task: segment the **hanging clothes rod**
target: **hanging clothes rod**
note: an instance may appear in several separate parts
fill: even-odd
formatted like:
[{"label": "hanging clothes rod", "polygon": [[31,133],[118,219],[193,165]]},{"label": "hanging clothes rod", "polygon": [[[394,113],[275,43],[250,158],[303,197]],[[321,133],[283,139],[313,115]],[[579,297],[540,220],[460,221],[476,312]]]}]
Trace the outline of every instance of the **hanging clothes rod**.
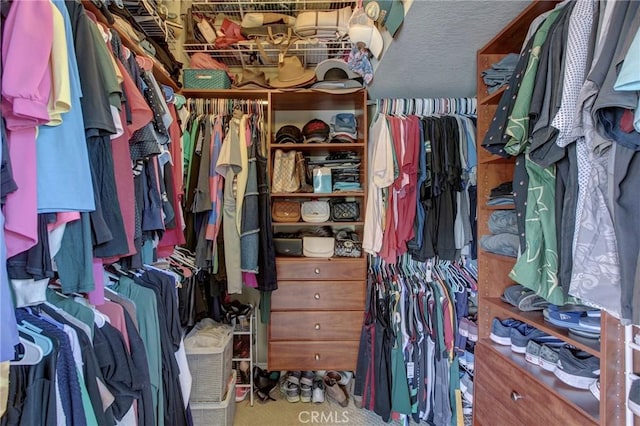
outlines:
[{"label": "hanging clothes rod", "polygon": [[407,115],[420,115],[424,116],[433,115],[446,114],[477,115],[477,98],[473,97],[462,97],[460,98],[383,98],[371,100],[367,104],[376,106],[376,113],[380,113],[400,116]]}]

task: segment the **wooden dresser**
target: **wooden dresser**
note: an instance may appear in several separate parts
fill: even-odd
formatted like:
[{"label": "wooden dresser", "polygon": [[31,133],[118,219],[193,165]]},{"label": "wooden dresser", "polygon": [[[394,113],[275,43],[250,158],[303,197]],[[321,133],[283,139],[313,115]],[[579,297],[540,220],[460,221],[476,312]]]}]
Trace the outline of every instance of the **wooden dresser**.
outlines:
[{"label": "wooden dresser", "polygon": [[278,258],[277,262],[278,284],[279,288],[273,295],[268,348],[270,370],[355,370],[364,308],[366,263],[359,259],[343,259],[335,258],[316,260]]},{"label": "wooden dresser", "polygon": [[[278,288],[271,295],[271,317],[268,329],[268,370],[355,370],[365,305],[367,259],[364,254],[359,258],[336,257],[326,258],[296,257],[276,257]],[[273,223],[274,232],[290,233],[311,230],[319,226],[331,228],[334,232],[345,228],[356,232],[362,241],[367,189],[367,113],[366,106],[367,94],[365,89],[353,93],[335,94],[305,90],[294,92],[271,92],[270,119],[272,133],[269,151],[272,157],[276,149],[301,151],[307,157],[320,157],[343,151],[356,152],[360,158],[359,175],[362,191],[322,193],[272,193],[270,199],[298,201],[344,199],[358,202],[361,216],[356,221],[342,222],[330,221],[319,223]],[[357,123],[357,141],[353,143],[273,143],[277,131],[281,126],[293,124],[301,128],[310,120],[318,118],[328,123],[335,113],[354,113]]]}]

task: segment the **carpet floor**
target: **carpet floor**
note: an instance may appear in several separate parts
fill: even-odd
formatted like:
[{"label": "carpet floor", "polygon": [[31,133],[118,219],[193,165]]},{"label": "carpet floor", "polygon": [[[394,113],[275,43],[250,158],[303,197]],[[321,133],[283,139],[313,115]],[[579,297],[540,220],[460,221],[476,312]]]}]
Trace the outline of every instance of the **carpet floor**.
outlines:
[{"label": "carpet floor", "polygon": [[[291,403],[279,392],[272,392],[272,396],[277,400],[263,403],[254,398],[253,408],[250,404],[249,397],[245,400],[236,404],[234,426],[297,426],[301,425],[352,426],[402,426],[402,421],[393,421],[386,423],[374,412],[355,407],[351,399],[349,405],[344,408],[335,402],[326,399],[324,403],[305,403],[301,402]],[[471,418],[465,415],[465,425],[471,425]]]}]

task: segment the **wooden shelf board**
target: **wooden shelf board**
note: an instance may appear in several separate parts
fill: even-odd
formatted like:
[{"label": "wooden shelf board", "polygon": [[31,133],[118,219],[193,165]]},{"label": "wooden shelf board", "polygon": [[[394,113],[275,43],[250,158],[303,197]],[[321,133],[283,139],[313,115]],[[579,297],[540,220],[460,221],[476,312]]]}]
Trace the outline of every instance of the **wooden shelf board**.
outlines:
[{"label": "wooden shelf board", "polygon": [[[496,261],[501,263],[505,263],[513,265],[515,264],[517,259],[512,257],[500,255],[492,253],[486,251],[481,248],[478,248],[478,252],[482,252],[482,257],[488,259],[486,260]],[[509,277],[505,277],[506,280]]]},{"label": "wooden shelf board", "polygon": [[544,320],[542,311],[538,311],[524,312],[513,306],[503,301],[499,298],[483,298],[480,303],[486,303],[498,308],[504,312],[506,317],[511,317],[527,323],[535,327],[548,334],[553,335],[566,342],[581,349],[590,354],[599,357],[601,356],[600,349],[600,344],[597,340],[591,344],[587,344],[582,341],[579,341],[571,337],[568,333],[568,329],[556,326]]},{"label": "wooden shelf board", "polygon": [[[280,149],[285,149],[310,150],[327,149],[325,148],[333,149],[337,149],[344,150],[350,148],[361,148],[367,145],[363,142],[358,142],[354,143],[307,143],[309,144],[287,143],[282,144],[272,143],[270,146],[271,150]],[[363,161],[361,159],[356,161]]]},{"label": "wooden shelf board", "polygon": [[214,98],[223,99],[262,99],[267,100],[271,91],[267,89],[258,90],[224,89],[206,89],[182,88],[181,94],[188,98],[191,97]]},{"label": "wooden shelf board", "polygon": [[534,365],[526,361],[523,354],[517,354],[511,351],[510,347],[498,345],[488,339],[482,339],[485,345],[495,352],[496,355],[502,358],[519,369],[525,374],[529,375],[532,379],[542,384],[548,391],[583,413],[589,417],[593,418],[595,422],[599,422],[599,401],[592,394],[589,390],[583,390],[571,387],[560,380],[551,372],[545,370],[540,366]]},{"label": "wooden shelf board", "polygon": [[486,105],[489,104],[497,104],[502,96],[502,95],[506,90],[508,86],[509,85],[505,85],[501,87],[498,90],[491,94],[487,93],[482,93],[482,97],[478,99],[478,104]]},{"label": "wooden shelf board", "polygon": [[[511,164],[515,161],[514,157],[507,157],[509,158],[502,157],[498,155],[491,154],[487,152],[486,156],[481,156],[484,158],[480,158],[479,161],[482,164]],[[480,149],[485,149],[481,147]]]},{"label": "wooden shelf board", "polygon": [[336,197],[364,197],[365,195],[364,191],[357,192],[345,192],[323,193],[271,193],[271,198],[313,198]]},{"label": "wooden shelf board", "polygon": [[364,221],[342,222],[327,221],[327,222],[318,223],[300,222],[272,222],[273,227],[291,227],[314,226],[345,226],[343,227],[352,226],[364,226]]},{"label": "wooden shelf board", "polygon": [[513,204],[502,205],[494,206],[490,206],[485,204],[481,204],[478,206],[480,209],[489,210],[511,210],[515,209],[515,205]]}]

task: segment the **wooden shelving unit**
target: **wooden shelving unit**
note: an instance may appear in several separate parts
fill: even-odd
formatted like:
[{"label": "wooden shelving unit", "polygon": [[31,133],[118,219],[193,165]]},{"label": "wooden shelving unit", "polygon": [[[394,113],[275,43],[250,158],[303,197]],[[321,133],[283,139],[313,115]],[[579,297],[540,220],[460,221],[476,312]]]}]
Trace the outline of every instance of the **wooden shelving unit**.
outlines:
[{"label": "wooden shelving unit", "polygon": [[[517,259],[490,253],[480,249],[478,253],[478,313],[479,341],[476,347],[474,391],[474,424],[485,425],[518,424],[524,425],[555,424],[624,426],[625,416],[625,381],[623,365],[624,339],[623,328],[617,319],[603,312],[601,322],[601,337],[599,342],[585,343],[570,336],[567,330],[553,325],[544,320],[542,312],[523,312],[501,300],[504,289],[514,283],[508,276]],[[510,53],[519,53],[530,25],[534,18],[557,5],[558,1],[534,1],[477,53],[477,82],[478,104],[477,136],[478,148],[478,236],[490,234],[488,227],[489,216],[495,211],[510,208],[514,206],[487,206],[486,202],[492,188],[513,179],[515,159],[490,154],[481,145],[506,87],[489,95],[480,73]],[[490,340],[491,322],[496,317],[503,319],[510,317],[523,321],[545,332],[600,358],[600,402],[588,391],[570,388],[544,369],[527,362],[522,355],[511,352],[510,348],[497,345]]]}]

